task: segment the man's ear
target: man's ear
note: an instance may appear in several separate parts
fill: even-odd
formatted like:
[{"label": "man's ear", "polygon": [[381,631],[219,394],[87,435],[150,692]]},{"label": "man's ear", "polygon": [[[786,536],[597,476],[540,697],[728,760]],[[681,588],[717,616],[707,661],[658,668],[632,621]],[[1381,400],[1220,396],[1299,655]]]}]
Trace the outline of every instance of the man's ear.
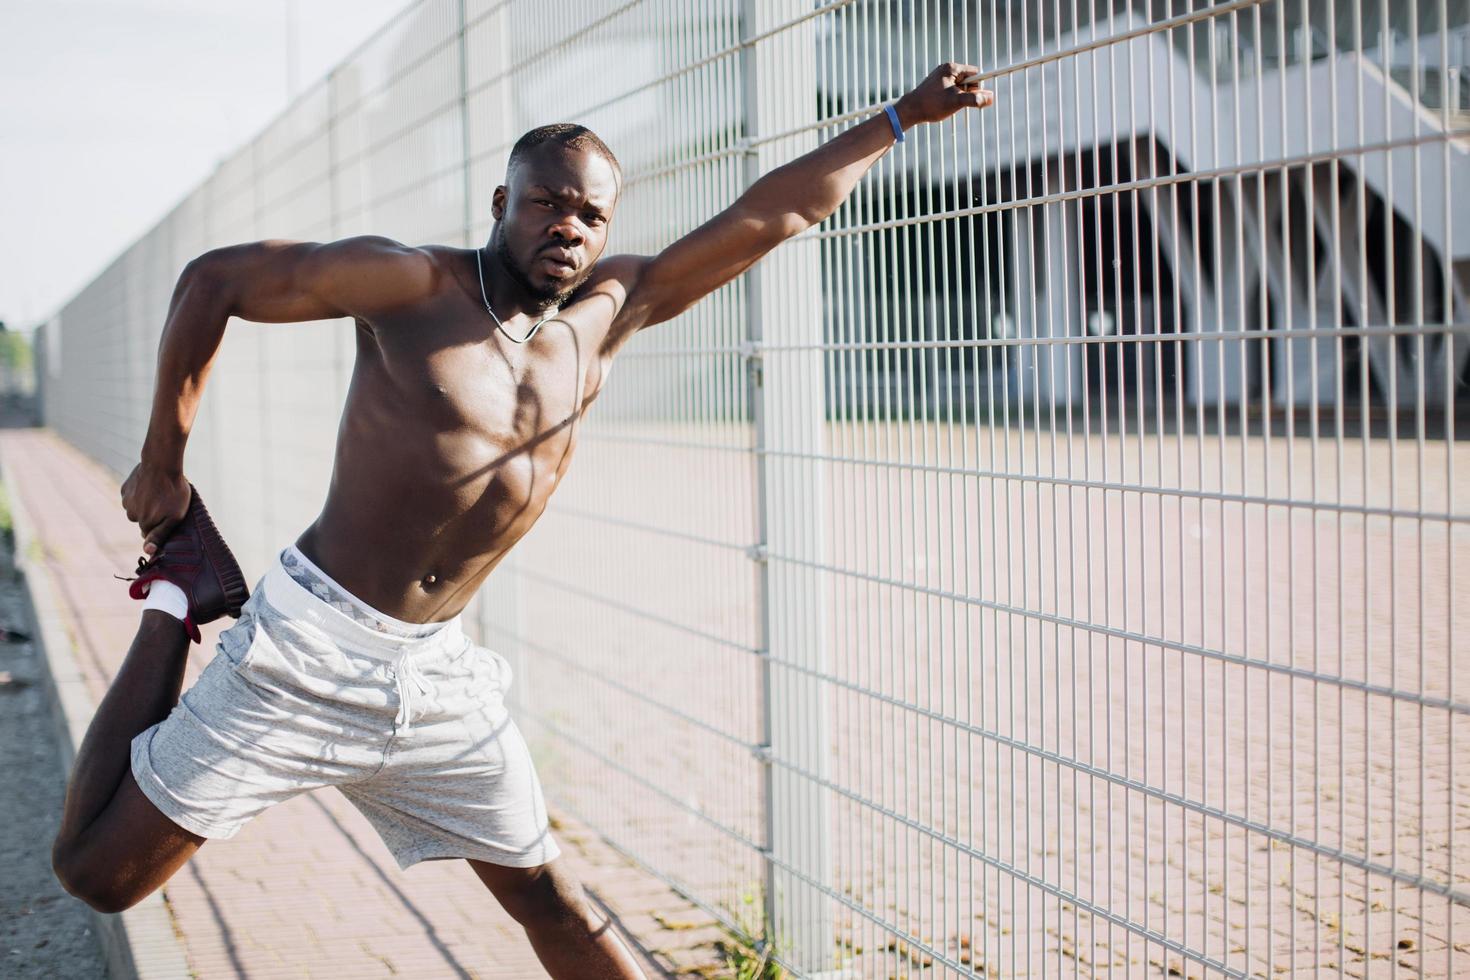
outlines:
[{"label": "man's ear", "polygon": [[495,188],[492,197],[492,217],[497,221],[501,220],[505,211],[507,195],[507,189],[505,185],[500,185]]}]

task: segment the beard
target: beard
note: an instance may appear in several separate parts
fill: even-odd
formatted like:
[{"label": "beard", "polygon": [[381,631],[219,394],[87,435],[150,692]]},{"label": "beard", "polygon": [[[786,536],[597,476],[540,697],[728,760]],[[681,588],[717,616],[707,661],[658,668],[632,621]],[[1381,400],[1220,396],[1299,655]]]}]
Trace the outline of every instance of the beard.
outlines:
[{"label": "beard", "polygon": [[541,285],[535,284],[512,256],[504,234],[496,232],[493,241],[494,252],[504,270],[532,301],[532,309],[539,314],[558,307],[587,280],[593,271],[591,264],[574,277],[563,282],[552,282]]}]

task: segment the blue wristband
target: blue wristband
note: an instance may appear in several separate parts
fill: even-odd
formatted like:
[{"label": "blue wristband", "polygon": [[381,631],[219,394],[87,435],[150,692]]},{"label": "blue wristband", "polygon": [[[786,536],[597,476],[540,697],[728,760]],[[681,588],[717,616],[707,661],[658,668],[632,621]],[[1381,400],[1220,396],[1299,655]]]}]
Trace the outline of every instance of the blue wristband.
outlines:
[{"label": "blue wristband", "polygon": [[883,106],[893,128],[894,134],[897,142],[905,142],[905,135],[896,110],[892,104]]}]

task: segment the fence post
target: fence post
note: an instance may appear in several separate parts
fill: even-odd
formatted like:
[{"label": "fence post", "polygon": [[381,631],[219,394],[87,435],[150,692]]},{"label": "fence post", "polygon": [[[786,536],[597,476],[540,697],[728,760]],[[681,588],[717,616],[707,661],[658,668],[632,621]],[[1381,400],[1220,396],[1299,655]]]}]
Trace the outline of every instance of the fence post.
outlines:
[{"label": "fence post", "polygon": [[[827,797],[819,782],[827,776],[828,728],[822,688],[812,677],[826,669],[823,573],[823,472],[815,457],[823,450],[824,388],[819,245],[809,241],[785,244],[756,266],[747,275],[747,390],[754,432],[758,547],[751,552],[759,568],[763,681],[766,848],[765,896],[766,936],[783,960],[805,974],[822,970],[830,964],[834,948],[831,903],[821,889],[832,888]],[[744,0],[742,7],[744,136],[751,141],[815,124],[817,118],[815,23],[801,0]],[[800,136],[749,147],[745,160],[747,188],[762,173],[815,146],[817,133],[810,129]],[[773,29],[772,36],[750,43]]]},{"label": "fence post", "polygon": [[[509,661],[515,679],[510,698],[515,712],[528,711],[532,703],[532,676],[526,662],[524,645],[525,595],[522,586],[520,563],[522,551],[514,548],[478,592],[472,609],[478,629],[478,642],[501,653]],[[476,233],[474,147],[471,131],[468,0],[458,0],[459,97],[462,162],[462,246],[476,249],[484,243]],[[477,23],[482,24],[482,40],[495,45],[491,63],[508,64],[511,60],[509,23],[511,12],[504,4],[484,12]],[[482,117],[482,127],[496,119],[501,128],[496,135],[503,143],[512,133],[517,121],[510,95],[510,81],[502,78],[486,91],[499,97],[499,111]]]},{"label": "fence post", "polygon": [[459,103],[461,128],[463,217],[463,245],[467,248],[476,248],[473,233],[471,145],[469,123],[468,90],[468,39],[467,0],[459,0],[458,9]]}]

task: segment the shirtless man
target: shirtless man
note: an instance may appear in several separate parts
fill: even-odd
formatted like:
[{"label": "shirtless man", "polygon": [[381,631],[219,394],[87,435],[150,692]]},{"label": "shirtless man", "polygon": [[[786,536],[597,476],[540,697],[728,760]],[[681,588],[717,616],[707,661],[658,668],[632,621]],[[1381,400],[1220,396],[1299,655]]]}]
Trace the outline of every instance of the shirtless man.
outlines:
[{"label": "shirtless man", "polygon": [[[122,486],[122,506],[143,532],[145,557],[132,592],[148,601],[135,639],[78,752],[53,853],[56,873],[68,890],[103,912],[126,909],[163,884],[209,837],[227,837],[262,810],[307,789],[335,785],[372,821],[402,867],[431,858],[464,858],[526,932],[547,970],[555,977],[639,977],[639,968],[556,855],[535,771],[502,701],[510,676],[505,659],[466,640],[458,616],[487,576],[539,517],[571,459],[581,416],[601,390],[613,354],[638,330],[674,317],[737,276],[775,246],[828,217],[905,128],[992,103],[992,94],[969,82],[974,67],[945,63],[891,107],[761,178],[727,209],[654,257],[601,257],[622,181],[619,166],[602,141],[581,126],[542,127],[520,139],[493,199],[494,228],[485,248],[410,247],[372,236],[324,244],[270,241],[217,249],[190,262],[178,281],[162,336],[151,421],[138,464]],[[324,509],[245,600],[244,580],[181,470],[184,446],[229,317],[267,323],[353,318],[358,351]],[[241,618],[221,635],[217,655],[179,704],[186,654],[199,624],[228,613]]]}]

